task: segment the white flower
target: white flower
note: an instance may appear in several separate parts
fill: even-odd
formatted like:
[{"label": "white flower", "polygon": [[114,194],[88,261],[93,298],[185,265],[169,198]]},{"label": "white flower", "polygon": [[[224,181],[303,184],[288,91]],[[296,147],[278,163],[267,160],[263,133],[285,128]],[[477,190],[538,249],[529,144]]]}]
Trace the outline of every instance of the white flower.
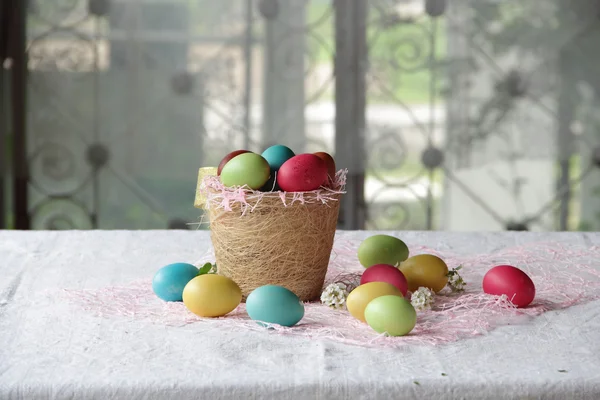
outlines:
[{"label": "white flower", "polygon": [[448,282],[447,284],[453,292],[460,292],[464,291],[464,288],[466,284],[463,279],[458,272],[462,267],[462,265],[452,270],[448,273]]},{"label": "white flower", "polygon": [[460,275],[456,274],[453,274],[449,276],[448,284],[451,288],[453,292],[459,292],[464,291],[465,282],[464,281]]},{"label": "white flower", "polygon": [[346,298],[348,295],[348,293],[342,285],[335,283],[331,283],[333,284],[328,285],[322,293],[320,299],[322,303],[334,309],[341,309],[345,308]]},{"label": "white flower", "polygon": [[419,287],[416,291],[412,293],[411,298],[411,303],[415,309],[420,311],[424,310],[431,309],[434,301],[434,293],[429,288],[423,287]]}]

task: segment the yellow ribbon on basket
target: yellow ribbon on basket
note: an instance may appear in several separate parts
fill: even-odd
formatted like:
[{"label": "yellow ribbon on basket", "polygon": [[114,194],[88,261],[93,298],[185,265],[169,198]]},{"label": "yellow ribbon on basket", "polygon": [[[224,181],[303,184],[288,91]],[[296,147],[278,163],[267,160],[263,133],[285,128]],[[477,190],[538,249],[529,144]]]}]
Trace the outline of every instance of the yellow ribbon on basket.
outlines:
[{"label": "yellow ribbon on basket", "polygon": [[199,169],[197,185],[195,198],[194,205],[197,208],[205,209],[206,197],[202,190],[201,186],[203,181],[206,176],[217,176],[217,167],[204,167]]}]

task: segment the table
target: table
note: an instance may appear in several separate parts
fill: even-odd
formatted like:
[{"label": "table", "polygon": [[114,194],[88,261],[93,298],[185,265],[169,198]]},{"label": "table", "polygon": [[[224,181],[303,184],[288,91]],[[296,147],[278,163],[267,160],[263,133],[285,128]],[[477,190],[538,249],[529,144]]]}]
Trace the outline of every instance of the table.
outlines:
[{"label": "table", "polygon": [[[556,399],[600,399],[600,301],[595,301],[558,312],[548,312],[525,325],[501,327],[484,336],[440,346],[407,346],[399,349],[365,348],[327,341],[268,334],[259,331],[233,332],[200,324],[184,327],[171,327],[130,319],[99,318],[73,308],[68,303],[43,293],[64,288],[93,288],[127,283],[153,274],[159,266],[176,261],[195,261],[210,248],[208,233],[203,231],[116,231],[34,232],[0,231],[0,399],[403,399],[516,399],[533,398]],[[600,245],[600,233],[489,233],[393,232],[407,241],[467,254],[476,251],[490,251],[506,246],[549,239],[575,245]],[[374,232],[338,232],[338,238],[364,238]]]}]

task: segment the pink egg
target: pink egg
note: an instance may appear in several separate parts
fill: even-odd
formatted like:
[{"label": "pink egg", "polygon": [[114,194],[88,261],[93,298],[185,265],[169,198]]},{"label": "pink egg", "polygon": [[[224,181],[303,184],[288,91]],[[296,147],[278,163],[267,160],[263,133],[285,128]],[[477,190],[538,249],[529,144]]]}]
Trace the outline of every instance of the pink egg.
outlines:
[{"label": "pink egg", "polygon": [[280,168],[277,175],[277,183],[283,191],[290,192],[302,192],[315,190],[325,183],[328,177],[327,166],[323,160],[314,154],[301,154],[293,157],[286,161]]},{"label": "pink egg", "polygon": [[493,295],[506,295],[513,304],[518,307],[525,307],[531,303],[535,296],[535,287],[533,282],[527,274],[521,270],[513,266],[507,265],[499,265],[489,270],[485,275],[483,279],[483,289],[485,293]]},{"label": "pink egg", "polygon": [[373,282],[386,282],[394,286],[400,290],[404,296],[406,296],[408,288],[407,280],[402,272],[397,268],[391,265],[385,264],[376,264],[366,269],[361,277],[360,284],[363,284]]}]

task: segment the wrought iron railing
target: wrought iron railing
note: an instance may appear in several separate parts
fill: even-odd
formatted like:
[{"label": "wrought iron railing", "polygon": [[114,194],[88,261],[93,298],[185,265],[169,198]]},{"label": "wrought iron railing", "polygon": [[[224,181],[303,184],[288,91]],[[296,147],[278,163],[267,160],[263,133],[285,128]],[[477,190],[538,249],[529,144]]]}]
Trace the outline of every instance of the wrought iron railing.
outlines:
[{"label": "wrought iron railing", "polygon": [[340,228],[485,230],[562,229],[598,229],[597,196],[600,185],[598,170],[598,87],[595,44],[600,38],[599,10],[596,0],[582,0],[573,4],[561,0],[497,1],[398,0],[298,1],[266,0],[189,1],[61,0],[18,2],[2,2],[4,19],[10,14],[12,23],[1,25],[3,99],[0,150],[10,148],[10,164],[4,155],[0,168],[0,209],[6,209],[8,171],[11,193],[10,218],[0,212],[0,226],[42,229],[184,227],[198,220],[192,202],[196,171],[199,166],[215,164],[223,153],[242,147],[257,151],[277,141],[301,151],[327,150],[335,154],[338,164],[349,169],[349,186],[340,220]]}]

